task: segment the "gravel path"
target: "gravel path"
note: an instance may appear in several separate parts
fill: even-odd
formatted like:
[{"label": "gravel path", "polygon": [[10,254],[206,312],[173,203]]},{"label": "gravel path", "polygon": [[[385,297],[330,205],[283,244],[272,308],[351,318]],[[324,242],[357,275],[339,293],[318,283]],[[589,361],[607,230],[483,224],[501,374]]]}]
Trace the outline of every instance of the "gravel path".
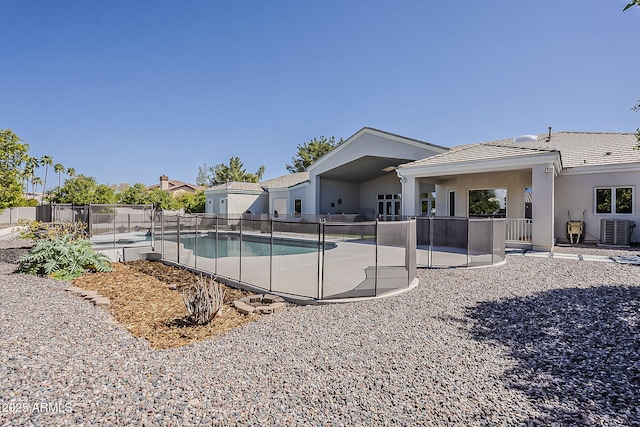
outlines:
[{"label": "gravel path", "polygon": [[513,255],[502,267],[420,271],[421,285],[409,293],[387,299],[338,305],[293,307],[212,340],[176,349],[156,351],[129,335],[122,325],[109,325],[106,313],[63,291],[63,282],[10,273],[15,265],[0,264],[0,425],[319,425],[487,426],[550,425],[640,425],[640,339],[638,311],[640,304],[640,267],[610,263],[532,258]]}]

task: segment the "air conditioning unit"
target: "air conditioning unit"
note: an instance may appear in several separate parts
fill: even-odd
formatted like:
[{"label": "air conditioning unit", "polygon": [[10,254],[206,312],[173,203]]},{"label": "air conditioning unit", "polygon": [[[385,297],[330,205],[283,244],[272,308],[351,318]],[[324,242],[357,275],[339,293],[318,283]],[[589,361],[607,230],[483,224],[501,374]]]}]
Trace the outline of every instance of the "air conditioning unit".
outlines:
[{"label": "air conditioning unit", "polygon": [[630,221],[626,220],[621,220],[601,219],[600,236],[600,243],[607,245],[629,245],[630,241]]}]

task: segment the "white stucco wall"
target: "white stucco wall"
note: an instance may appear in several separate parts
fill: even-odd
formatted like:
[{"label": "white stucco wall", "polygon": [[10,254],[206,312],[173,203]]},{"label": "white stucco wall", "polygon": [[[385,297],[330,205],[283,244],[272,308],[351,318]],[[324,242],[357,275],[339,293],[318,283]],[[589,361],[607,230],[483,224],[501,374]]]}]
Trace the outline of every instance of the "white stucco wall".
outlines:
[{"label": "white stucco wall", "polygon": [[[340,213],[357,213],[359,208],[360,198],[360,186],[356,183],[326,179],[321,179],[320,194],[320,201],[319,213],[329,213],[333,214]],[[339,205],[339,199],[343,202]]]},{"label": "white stucco wall", "polygon": [[[582,175],[561,174],[556,180],[556,186],[555,203],[556,207],[555,218],[555,233],[558,238],[566,238],[566,223],[569,219],[569,212],[571,212],[571,220],[582,220],[582,212],[585,211],[585,241],[600,241],[600,219],[627,219],[636,221],[636,226],[630,240],[636,242],[640,241],[640,204],[638,200],[638,193],[639,189],[637,185],[640,181],[637,172],[623,172],[621,173],[609,173]],[[634,197],[633,214],[595,214],[595,189],[603,187],[634,187]]]},{"label": "white stucco wall", "polygon": [[[267,193],[257,194],[220,193],[213,194],[210,193],[206,195],[205,213],[232,214],[242,214],[249,210],[253,213],[266,213],[268,208],[269,201]],[[220,199],[226,199],[225,204],[226,209],[221,209]]]}]

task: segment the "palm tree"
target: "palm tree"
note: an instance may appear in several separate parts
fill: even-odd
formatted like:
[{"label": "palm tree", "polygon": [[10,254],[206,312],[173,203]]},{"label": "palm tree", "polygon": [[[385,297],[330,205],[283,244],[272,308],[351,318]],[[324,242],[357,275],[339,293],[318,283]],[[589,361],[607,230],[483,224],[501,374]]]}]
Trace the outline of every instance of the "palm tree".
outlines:
[{"label": "palm tree", "polygon": [[64,166],[62,164],[58,163],[54,165],[54,170],[58,175],[58,188],[62,187],[61,186],[61,174],[65,172],[66,170]]},{"label": "palm tree", "polygon": [[26,188],[28,193],[28,186],[30,180],[32,184],[35,177],[35,171],[40,165],[38,159],[28,156],[25,162],[24,176],[26,183]]},{"label": "palm tree", "polygon": [[50,155],[45,155],[40,159],[41,165],[45,166],[45,173],[43,189],[41,201],[42,202],[46,192],[46,184],[47,180],[48,168],[49,166],[53,165],[53,159]]},{"label": "palm tree", "polygon": [[32,193],[35,195],[37,188],[37,186],[42,184],[43,182],[41,178],[36,176],[33,176],[31,180],[32,186]]},{"label": "palm tree", "polygon": [[74,168],[72,167],[71,167],[66,170],[66,172],[67,176],[71,177],[75,177],[76,176],[76,172]]}]

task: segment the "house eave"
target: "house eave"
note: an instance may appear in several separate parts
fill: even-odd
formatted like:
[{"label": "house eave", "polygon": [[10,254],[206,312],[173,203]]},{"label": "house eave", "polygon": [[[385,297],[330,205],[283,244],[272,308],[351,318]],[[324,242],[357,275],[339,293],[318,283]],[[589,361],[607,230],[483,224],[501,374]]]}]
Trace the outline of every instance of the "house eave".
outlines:
[{"label": "house eave", "polygon": [[367,127],[364,127],[346,140],[343,143],[327,154],[319,159],[306,169],[310,172],[318,167],[328,159],[336,155],[353,141],[365,134],[369,134],[379,136],[383,138],[402,143],[423,149],[427,148],[430,150],[440,154],[449,151],[448,148],[425,142],[421,142],[417,140],[400,136],[390,133]]},{"label": "house eave", "polygon": [[602,165],[569,167],[562,170],[562,175],[585,175],[590,174],[611,173],[634,172],[640,172],[640,163],[626,163],[624,164]]},{"label": "house eave", "polygon": [[442,164],[438,165],[401,166],[396,169],[397,173],[402,176],[423,177],[435,177],[449,175],[456,175],[478,173],[483,173],[512,170],[527,169],[537,165],[553,164],[555,176],[559,175],[562,169],[560,157],[559,153],[553,152],[551,153],[537,154],[525,156],[500,158]]}]

